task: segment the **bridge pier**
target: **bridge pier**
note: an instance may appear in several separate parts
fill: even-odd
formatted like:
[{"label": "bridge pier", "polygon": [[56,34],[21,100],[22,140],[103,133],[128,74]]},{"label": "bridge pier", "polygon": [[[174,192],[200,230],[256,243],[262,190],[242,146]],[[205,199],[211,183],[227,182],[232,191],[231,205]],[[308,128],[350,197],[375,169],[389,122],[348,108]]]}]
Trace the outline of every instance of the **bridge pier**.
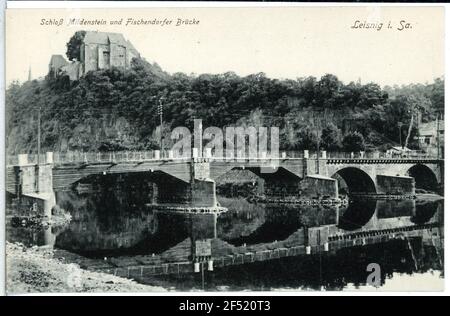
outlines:
[{"label": "bridge pier", "polygon": [[160,173],[153,191],[155,195],[152,200],[152,207],[156,209],[184,211],[197,213],[225,211],[226,209],[219,206],[216,197],[216,188],[215,181],[210,178],[210,162],[204,158],[193,158],[189,163],[189,182],[183,181],[174,177]]},{"label": "bridge pier", "polygon": [[334,200],[338,198],[338,184],[336,179],[335,179],[320,175],[309,175],[302,179],[300,178],[284,176],[278,177],[266,177],[262,183],[258,182],[258,193],[263,195],[266,198],[272,200],[279,200],[281,203],[283,200],[296,201],[303,201],[329,199]]},{"label": "bridge pier", "polygon": [[377,175],[376,180],[377,194],[392,195],[406,195],[415,196],[415,183],[414,178],[406,176],[397,176]]},{"label": "bridge pier", "polygon": [[330,178],[326,176],[316,175],[308,175],[301,181],[300,186],[301,191],[300,192],[300,196],[303,196],[311,198],[321,198],[338,199],[338,184],[336,179]]},{"label": "bridge pier", "polygon": [[55,193],[53,189],[52,169],[53,167],[53,153],[48,152],[46,155],[46,163],[38,165],[29,163],[27,154],[18,155],[18,165],[14,167],[13,172],[16,179],[15,194],[18,197],[20,208],[33,209],[37,208],[38,211],[43,215],[51,216],[51,210],[56,204],[56,200]]},{"label": "bridge pier", "polygon": [[191,187],[191,205],[194,207],[215,207],[218,205],[216,195],[216,188],[215,181],[210,178],[210,164],[209,159],[199,158],[193,158],[191,162],[191,179],[190,183]]}]

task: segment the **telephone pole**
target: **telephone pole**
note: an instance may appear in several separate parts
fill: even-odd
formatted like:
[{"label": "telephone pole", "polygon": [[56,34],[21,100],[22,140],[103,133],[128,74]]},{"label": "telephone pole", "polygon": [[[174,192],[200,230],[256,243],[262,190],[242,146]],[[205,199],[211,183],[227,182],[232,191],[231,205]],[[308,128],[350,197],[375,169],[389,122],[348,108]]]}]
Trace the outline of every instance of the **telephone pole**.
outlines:
[{"label": "telephone pole", "polygon": [[39,106],[38,111],[38,122],[37,139],[37,164],[38,166],[40,165],[40,161],[41,143],[41,106]]},{"label": "telephone pole", "polygon": [[320,164],[319,157],[320,146],[319,131],[319,126],[317,116],[316,117],[315,123],[316,127],[316,173],[318,174],[320,173],[319,168],[319,162]]},{"label": "telephone pole", "polygon": [[41,107],[39,104],[38,110],[37,129],[38,127],[37,134],[37,157],[36,176],[36,192],[39,192],[40,189],[39,184],[39,173],[40,163],[41,143]]},{"label": "telephone pole", "polygon": [[159,99],[158,112],[160,120],[160,150],[163,151],[163,109],[162,98]]},{"label": "telephone pole", "polygon": [[[318,109],[314,109],[316,110],[313,110],[314,119],[313,120],[313,124],[315,125],[316,137],[316,174],[319,174],[320,172],[320,166],[319,168],[320,162],[319,158],[320,150],[320,131],[319,129],[322,124],[322,119],[319,123],[319,114],[320,110]],[[325,110],[324,113],[326,115]]]},{"label": "telephone pole", "polygon": [[440,134],[439,127],[440,113],[438,113],[437,118],[437,129],[436,133],[437,149],[437,157],[439,160],[440,156]]}]

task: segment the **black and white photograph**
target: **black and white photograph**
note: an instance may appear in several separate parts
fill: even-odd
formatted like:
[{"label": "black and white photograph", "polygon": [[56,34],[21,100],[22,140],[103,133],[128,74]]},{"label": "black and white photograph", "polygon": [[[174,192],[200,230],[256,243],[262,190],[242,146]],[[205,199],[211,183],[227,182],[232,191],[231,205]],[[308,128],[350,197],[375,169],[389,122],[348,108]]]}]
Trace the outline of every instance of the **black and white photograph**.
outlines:
[{"label": "black and white photograph", "polygon": [[[445,18],[444,6],[275,6],[205,7],[6,8],[5,16],[5,157],[6,295],[45,293],[98,293],[343,292],[443,292],[444,280]],[[262,300],[254,309],[267,310],[271,302]],[[190,309],[188,300],[179,310]]]}]

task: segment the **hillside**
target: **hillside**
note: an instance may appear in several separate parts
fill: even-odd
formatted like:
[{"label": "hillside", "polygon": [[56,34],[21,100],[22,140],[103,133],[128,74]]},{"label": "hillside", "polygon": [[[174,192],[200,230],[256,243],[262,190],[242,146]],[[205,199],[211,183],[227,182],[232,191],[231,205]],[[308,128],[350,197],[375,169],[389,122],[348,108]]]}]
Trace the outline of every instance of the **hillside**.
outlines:
[{"label": "hillside", "polygon": [[[361,145],[352,138],[344,140],[346,134],[356,132],[363,139],[365,147],[369,149],[390,143],[394,144],[399,138],[398,122],[403,122],[402,139],[406,136],[412,113],[421,112],[424,121],[435,119],[438,112],[444,112],[444,79],[437,79],[434,83],[425,85],[419,84],[402,87],[380,87],[376,84],[342,83],[335,75],[328,74],[319,79],[310,77],[293,80],[269,79],[262,73],[241,77],[231,72],[216,75],[204,74],[197,76],[178,73],[171,75],[165,72],[156,64],[151,64],[140,58],[134,58],[129,69],[114,68],[89,72],[78,80],[72,81],[66,76],[11,84],[6,91],[7,154],[35,152],[37,140],[37,114],[40,106],[42,121],[42,151],[56,151],[79,150],[83,151],[138,150],[159,148],[158,124],[158,103],[163,103],[164,135],[169,140],[171,129],[178,126],[192,127],[194,118],[203,118],[203,126],[279,126],[282,149],[314,149],[316,142],[316,127],[322,132],[321,147],[330,150],[339,150]],[[412,131],[412,141],[416,132],[415,126]]]}]

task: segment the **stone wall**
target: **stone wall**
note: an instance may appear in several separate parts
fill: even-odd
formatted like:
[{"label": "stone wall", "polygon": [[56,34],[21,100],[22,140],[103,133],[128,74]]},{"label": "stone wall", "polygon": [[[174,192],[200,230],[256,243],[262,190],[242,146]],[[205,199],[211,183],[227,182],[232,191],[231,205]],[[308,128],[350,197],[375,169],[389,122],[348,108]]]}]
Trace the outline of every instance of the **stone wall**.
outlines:
[{"label": "stone wall", "polygon": [[316,174],[317,172],[317,163],[319,166],[319,174],[323,175],[332,176],[327,172],[328,168],[326,159],[319,159],[317,162],[317,159],[311,158],[306,158],[308,159],[304,159],[304,170],[305,176],[311,174]]},{"label": "stone wall", "polygon": [[75,61],[61,68],[61,71],[67,75],[69,76],[70,80],[77,80],[81,77],[83,72],[82,65],[79,61]]},{"label": "stone wall", "polygon": [[126,47],[115,44],[111,44],[110,47],[110,62],[111,66],[120,67],[126,68],[127,64],[126,56],[127,52]]},{"label": "stone wall", "polygon": [[111,64],[110,61],[111,60],[110,55],[110,48],[106,45],[98,45],[98,52],[97,56],[98,64],[97,63],[98,69],[109,69]]},{"label": "stone wall", "polygon": [[338,187],[336,179],[330,178],[324,176],[316,175],[310,175],[300,182],[300,186],[299,197],[304,198],[338,198]]},{"label": "stone wall", "polygon": [[191,180],[196,179],[209,179],[210,177],[210,163],[208,162],[194,162],[192,165],[191,170],[192,174],[191,175]]},{"label": "stone wall", "polygon": [[25,194],[21,196],[20,201],[20,208],[21,212],[23,212],[27,215],[31,215],[31,213],[36,212],[41,215],[45,215],[46,216],[51,217],[52,213],[52,209],[56,204],[56,200],[55,195],[52,191],[47,193],[33,194]]},{"label": "stone wall", "polygon": [[258,183],[259,188],[258,191],[263,192],[266,197],[275,198],[298,197],[299,189],[299,185],[300,181],[298,180],[293,181],[289,181],[285,179],[271,179],[270,181],[266,180],[264,182],[260,181]]},{"label": "stone wall", "polygon": [[213,180],[196,180],[192,183],[192,187],[191,191],[192,193],[192,198],[191,202],[192,206],[199,207],[213,207],[217,206],[215,183]]},{"label": "stone wall", "polygon": [[87,73],[89,71],[94,71],[100,69],[108,69],[111,67],[118,67],[127,68],[130,66],[132,58],[138,57],[138,54],[124,46],[112,43],[108,45],[102,44],[83,44],[81,47],[81,60],[84,65],[84,73]]},{"label": "stone wall", "polygon": [[[18,180],[18,190],[17,194],[22,194],[35,193],[39,188],[39,192],[53,192],[52,185],[52,165],[40,165],[38,169],[36,165],[19,166],[15,166],[14,171]],[[36,183],[37,179],[39,179],[39,183]]]},{"label": "stone wall", "polygon": [[406,195],[415,195],[415,183],[414,178],[410,177],[402,176],[396,176],[376,175],[377,185],[377,193],[382,194]]},{"label": "stone wall", "polygon": [[98,69],[98,45],[88,44],[87,45],[83,44],[81,48],[82,52],[82,56],[81,58],[84,65],[84,73],[86,73],[90,71],[94,71]]}]

